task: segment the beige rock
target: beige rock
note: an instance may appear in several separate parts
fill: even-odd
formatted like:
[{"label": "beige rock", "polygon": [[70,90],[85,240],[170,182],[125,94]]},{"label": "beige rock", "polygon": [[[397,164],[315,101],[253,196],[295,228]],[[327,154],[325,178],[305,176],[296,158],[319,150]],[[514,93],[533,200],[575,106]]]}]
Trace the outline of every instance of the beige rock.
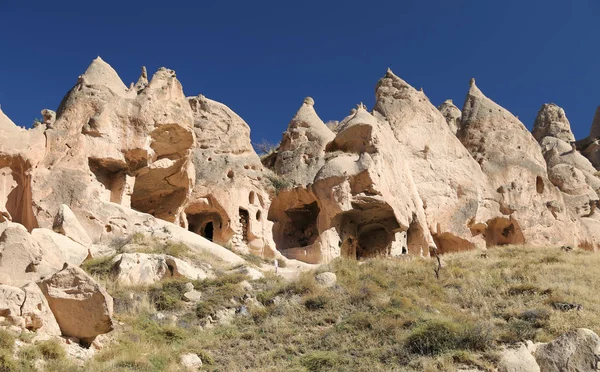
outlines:
[{"label": "beige rock", "polygon": [[[388,69],[387,74],[377,83],[374,116],[388,122],[398,143],[393,150],[401,152],[400,160],[406,163],[424,207],[426,218],[427,228],[432,234],[440,253],[472,249],[481,244],[481,238],[475,235],[470,225],[476,222],[485,222],[499,214],[494,207],[485,205],[486,195],[489,191],[487,177],[474,159],[451,131],[443,115],[431,103],[422,91],[418,91]],[[460,133],[465,122],[465,112],[463,112]]]},{"label": "beige rock", "polygon": [[427,256],[435,244],[427,226],[423,206],[410,173],[397,150],[398,146],[389,127],[368,113],[364,107],[360,106],[352,114],[341,122],[339,132],[327,148],[325,165],[318,172],[313,183],[305,187],[301,186],[294,189],[281,191],[273,201],[269,213],[269,219],[275,222],[273,234],[279,250],[287,257],[310,263],[327,262],[339,256],[361,258],[408,253]]},{"label": "beige rock", "polygon": [[89,246],[92,242],[90,238],[87,234],[70,208],[66,205],[63,204],[59,206],[59,211],[56,216],[53,227],[53,230],[68,237],[78,243],[85,246]]},{"label": "beige rock", "polygon": [[202,362],[200,358],[197,354],[189,353],[185,353],[187,354],[183,354],[180,358],[180,362],[183,368],[188,371],[199,371],[202,366]]},{"label": "beige rock", "polygon": [[45,297],[38,286],[38,285],[33,282],[29,282],[22,288],[26,297],[21,307],[21,316],[25,319],[26,329],[35,330],[39,333],[42,333],[54,336],[59,336],[61,333],[60,329]]},{"label": "beige rock", "polygon": [[540,367],[541,371],[548,372],[560,372],[593,371],[599,367],[598,362],[598,358],[600,354],[600,337],[588,329],[581,328],[569,331],[550,343],[538,346],[534,354],[536,360]]},{"label": "beige rock", "polygon": [[50,277],[45,279],[39,283],[40,288],[45,296],[63,335],[77,337],[83,342],[88,344],[92,342],[97,335],[107,333],[113,330],[112,314],[113,310],[113,299],[106,291],[80,268],[66,264],[63,269]]},{"label": "beige rock", "polygon": [[538,113],[534,125],[532,134],[535,139],[541,142],[543,138],[548,136],[556,138],[568,143],[574,142],[575,138],[571,130],[570,124],[563,109],[554,104],[544,104]]},{"label": "beige rock", "polygon": [[287,130],[283,133],[283,137],[280,145],[277,151],[277,156],[274,166],[276,173],[299,185],[306,185],[310,183],[314,180],[316,174],[325,162],[325,146],[336,136],[323,122],[317,114],[314,108],[314,101],[311,97],[307,97],[298,111],[289,124]]},{"label": "beige rock", "polygon": [[488,245],[523,243],[544,245],[551,244],[573,244],[577,237],[577,226],[564,206],[562,194],[552,185],[547,176],[546,162],[542,155],[538,144],[531,134],[517,118],[485,96],[477,87],[473,80],[463,109],[462,122],[458,137],[479,164],[492,186],[486,198],[492,203],[491,207],[498,210],[501,214],[490,217],[478,217],[477,220],[487,223],[472,225],[472,229],[483,232]]},{"label": "beige rock", "polygon": [[317,283],[321,286],[325,288],[329,288],[334,286],[335,285],[337,281],[337,277],[335,273],[329,272],[324,272],[315,276],[315,279]]},{"label": "beige rock", "polygon": [[462,115],[461,111],[458,107],[454,105],[452,100],[450,99],[443,102],[438,108],[440,112],[444,117],[452,133],[456,134],[460,126],[461,120],[461,115]]},{"label": "beige rock", "polygon": [[21,317],[21,307],[25,299],[25,293],[21,288],[5,285],[0,285],[0,316],[5,318],[10,317]]},{"label": "beige rock", "polygon": [[498,364],[498,372],[540,372],[540,368],[537,363],[536,360],[524,344],[520,344],[515,348],[509,348],[502,351],[500,360]]},{"label": "beige rock", "polygon": [[196,267],[177,258],[168,255],[160,254],[128,253],[117,255],[113,260],[116,280],[123,285],[146,285],[155,283],[166,278],[175,277],[185,277],[192,280],[202,280],[215,276],[211,271]]},{"label": "beige rock", "polygon": [[261,272],[253,268],[246,265],[245,265],[230,271],[232,272],[230,273],[235,273],[245,275],[250,279],[248,280],[256,280],[264,278],[264,274]]},{"label": "beige rock", "polygon": [[23,226],[19,224],[12,223],[4,230],[0,236],[0,273],[8,275],[8,280],[3,279],[4,284],[16,286],[22,286],[31,280],[35,280],[43,273],[42,252],[39,246]]}]

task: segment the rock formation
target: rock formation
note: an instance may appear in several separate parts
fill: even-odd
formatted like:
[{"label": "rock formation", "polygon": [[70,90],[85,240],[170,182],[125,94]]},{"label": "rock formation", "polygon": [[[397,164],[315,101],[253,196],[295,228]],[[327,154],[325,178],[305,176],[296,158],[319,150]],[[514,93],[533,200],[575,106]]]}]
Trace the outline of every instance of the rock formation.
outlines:
[{"label": "rock formation", "polygon": [[269,259],[283,255],[309,262],[326,262],[340,255],[359,258],[407,253],[428,256],[431,250],[441,253],[515,243],[575,245],[595,250],[600,226],[595,213],[600,185],[592,155],[591,162],[578,152],[564,111],[553,104],[541,108],[532,135],[517,118],[488,98],[472,83],[462,112],[449,99],[436,109],[426,96],[390,71],[376,84],[376,104],[370,113],[362,104],[330,130],[317,115],[312,98],[306,98],[289,125],[277,150],[262,162],[250,144],[250,127],[229,108],[202,95],[186,97],[174,71],[162,67],[150,78],[144,67],[138,81],[128,89],[113,68],[98,57],[80,77],[55,112],[44,109],[42,122],[35,128],[24,131],[0,112],[0,157],[3,163],[0,193],[0,219],[25,226],[23,230],[8,224],[2,237],[4,256],[12,256],[10,285],[20,285],[60,269],[63,260],[77,264],[101,251],[113,241],[137,232],[157,234],[236,261],[238,257],[221,247],[226,246],[239,253],[252,253]]},{"label": "rock formation", "polygon": [[452,100],[450,99],[443,102],[438,108],[440,112],[444,117],[452,133],[456,134],[460,126],[462,113],[458,107],[454,105]]}]

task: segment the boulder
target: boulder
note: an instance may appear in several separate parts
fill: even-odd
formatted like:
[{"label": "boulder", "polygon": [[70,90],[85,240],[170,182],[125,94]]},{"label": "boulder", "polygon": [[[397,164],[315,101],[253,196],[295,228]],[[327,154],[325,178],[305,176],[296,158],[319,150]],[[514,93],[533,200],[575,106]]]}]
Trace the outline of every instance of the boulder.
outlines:
[{"label": "boulder", "polygon": [[187,371],[198,371],[202,366],[202,362],[200,358],[197,354],[189,353],[185,353],[187,354],[183,354],[180,358],[180,362],[183,368]]},{"label": "boulder", "polygon": [[21,317],[21,307],[25,299],[25,293],[21,288],[5,285],[0,285],[0,316],[7,318],[10,317]]},{"label": "boulder", "polygon": [[166,278],[175,277],[184,277],[193,280],[202,280],[214,276],[211,270],[196,267],[180,259],[168,255],[160,254],[130,253],[126,253],[116,256],[113,260],[116,280],[123,285],[146,285],[155,283]]},{"label": "boulder", "polygon": [[21,315],[25,320],[25,327],[31,330],[35,330],[39,333],[43,333],[48,335],[57,336],[61,334],[60,328],[50,308],[47,300],[37,284],[33,282],[29,282],[22,288],[25,294],[25,299],[21,307]]},{"label": "boulder", "polygon": [[253,268],[246,265],[244,265],[232,270],[231,269],[230,273],[241,274],[246,276],[251,280],[256,280],[264,278],[264,274],[256,269]]},{"label": "boulder", "polygon": [[6,284],[16,286],[21,286],[32,280],[36,280],[40,275],[43,267],[42,262],[42,252],[37,242],[33,239],[24,226],[14,223],[10,223],[0,236],[0,273],[4,274],[2,281]]},{"label": "boulder", "polygon": [[325,288],[329,288],[334,286],[335,285],[337,281],[337,277],[335,273],[329,272],[322,272],[324,273],[317,274],[315,277],[316,282],[321,286]]},{"label": "boulder", "polygon": [[600,337],[589,329],[580,328],[569,331],[553,341],[549,343],[538,346],[534,353],[535,358],[542,372],[572,372],[595,371],[600,367]]},{"label": "boulder", "polygon": [[69,337],[76,337],[86,344],[90,344],[98,335],[113,331],[113,322],[112,318],[113,308],[113,299],[105,290],[80,268],[66,264],[62,270],[43,280],[38,285],[46,298],[63,335]]},{"label": "boulder", "polygon": [[76,242],[84,246],[88,246],[91,245],[92,241],[84,229],[79,222],[77,218],[68,206],[64,204],[60,205],[60,206],[53,225],[53,230],[66,236]]},{"label": "boulder", "polygon": [[536,360],[524,344],[519,344],[517,347],[504,349],[501,354],[500,360],[498,364],[498,372],[540,372],[540,368],[537,363]]}]

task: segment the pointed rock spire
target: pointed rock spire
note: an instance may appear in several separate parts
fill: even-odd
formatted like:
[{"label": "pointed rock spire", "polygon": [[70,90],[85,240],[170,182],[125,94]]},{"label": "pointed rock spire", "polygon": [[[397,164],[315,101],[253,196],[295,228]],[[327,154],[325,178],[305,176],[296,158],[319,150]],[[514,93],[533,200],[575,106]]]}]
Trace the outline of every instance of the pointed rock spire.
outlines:
[{"label": "pointed rock spire", "polygon": [[335,133],[329,129],[319,117],[314,108],[314,100],[310,97],[306,97],[298,111],[290,122],[286,131],[284,132],[275,163],[274,168],[277,173],[285,176],[297,184],[307,184],[313,182],[314,177],[319,169],[324,163],[324,158],[325,146],[335,137]]},{"label": "pointed rock spire", "polygon": [[543,138],[548,136],[557,138],[568,143],[574,142],[575,138],[571,130],[570,123],[563,109],[552,103],[548,104],[544,104],[539,111],[535,121],[532,133],[535,139],[539,142],[541,142]]},{"label": "pointed rock spire", "polygon": [[490,162],[490,167],[505,166],[514,162],[520,162],[523,167],[529,166],[529,170],[537,169],[540,174],[545,174],[545,163],[538,144],[524,124],[508,111],[484,95],[474,83],[473,78],[462,112],[461,126],[458,132],[458,137],[466,148],[470,151],[473,157],[480,162]]},{"label": "pointed rock spire", "polygon": [[123,96],[127,90],[127,88],[115,70],[98,56],[96,59],[94,59],[87,69],[84,74],[79,77],[80,81],[90,85],[96,85],[105,86],[115,93]]},{"label": "pointed rock spire", "polygon": [[135,85],[135,89],[138,91],[144,89],[148,84],[148,79],[147,70],[145,66],[142,66],[141,73],[141,74],[136,84]]},{"label": "pointed rock spire", "polygon": [[441,104],[438,109],[446,120],[451,131],[456,134],[460,126],[461,117],[462,115],[461,111],[458,107],[454,105],[452,100],[448,99]]},{"label": "pointed rock spire", "polygon": [[595,138],[600,137],[600,107],[599,105],[595,113],[590,131],[590,136],[591,138]]}]

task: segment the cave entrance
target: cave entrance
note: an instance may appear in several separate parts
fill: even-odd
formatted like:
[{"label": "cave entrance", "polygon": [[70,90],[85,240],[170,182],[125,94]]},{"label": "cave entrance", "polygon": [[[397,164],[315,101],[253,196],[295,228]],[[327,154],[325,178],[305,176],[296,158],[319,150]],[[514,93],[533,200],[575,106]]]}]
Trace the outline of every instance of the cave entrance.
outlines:
[{"label": "cave entrance", "polygon": [[213,224],[212,222],[208,222],[205,226],[203,230],[204,230],[202,236],[211,241],[213,240],[213,235],[214,229]]},{"label": "cave entrance", "polygon": [[244,243],[248,243],[249,220],[249,213],[247,210],[240,208],[239,211],[239,220],[241,228],[242,239]]},{"label": "cave entrance", "polygon": [[389,255],[391,248],[391,240],[388,232],[383,225],[377,224],[370,225],[367,225],[360,229],[358,236],[358,244],[356,248],[356,259],[362,259]]},{"label": "cave entrance", "polygon": [[518,223],[514,220],[500,217],[489,220],[487,223],[487,227],[485,234],[486,246],[491,246],[515,244],[525,244],[525,239]]},{"label": "cave entrance", "polygon": [[283,240],[282,244],[283,248],[305,247],[313,243],[318,236],[317,224],[317,220],[320,210],[316,201],[315,202],[303,205],[299,207],[287,209],[285,213],[287,220],[284,225],[283,234]]},{"label": "cave entrance", "polygon": [[186,213],[188,224],[188,230],[202,236],[210,241],[214,241],[217,236],[220,232],[221,228],[221,219],[218,213],[214,212],[200,212],[202,213],[188,214]]}]

